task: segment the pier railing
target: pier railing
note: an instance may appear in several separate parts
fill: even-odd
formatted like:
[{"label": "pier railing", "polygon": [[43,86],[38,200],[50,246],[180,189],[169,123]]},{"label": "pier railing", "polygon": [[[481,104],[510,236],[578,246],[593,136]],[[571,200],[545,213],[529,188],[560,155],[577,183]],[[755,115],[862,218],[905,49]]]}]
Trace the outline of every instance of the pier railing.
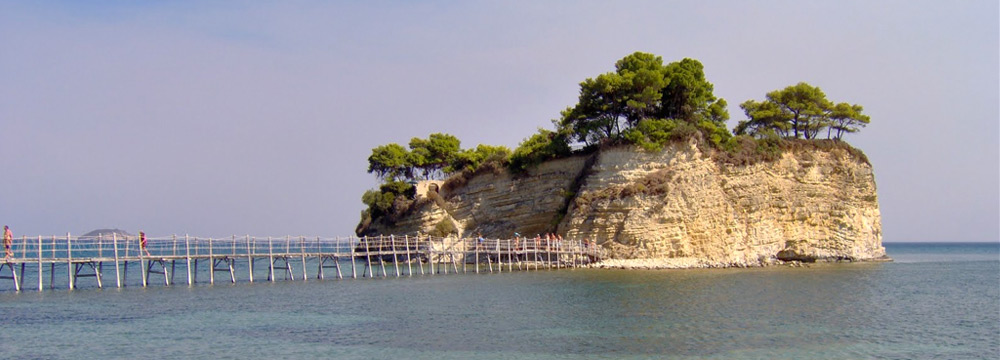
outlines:
[{"label": "pier railing", "polygon": [[[163,285],[172,285],[179,272],[186,276],[186,283],[191,286],[207,275],[210,285],[216,282],[216,273],[221,272],[225,275],[221,280],[233,283],[265,278],[273,282],[279,277],[290,280],[311,278],[324,279],[327,272],[339,279],[413,276],[438,274],[524,271],[585,266],[604,257],[601,248],[589,241],[535,238],[492,239],[419,236],[325,237],[290,236],[266,237],[244,235],[219,238],[184,236],[148,237],[144,249],[137,236],[119,236],[75,237],[68,234],[64,236],[41,236],[16,238],[11,245],[12,256],[6,257],[0,265],[0,279],[11,280],[15,292],[24,289],[26,278],[40,290],[64,286],[74,290],[81,278],[95,278],[91,284],[103,289],[106,272],[112,272],[116,288],[134,285],[149,286],[153,277],[162,275]],[[129,267],[139,267],[139,278],[129,277]]]}]

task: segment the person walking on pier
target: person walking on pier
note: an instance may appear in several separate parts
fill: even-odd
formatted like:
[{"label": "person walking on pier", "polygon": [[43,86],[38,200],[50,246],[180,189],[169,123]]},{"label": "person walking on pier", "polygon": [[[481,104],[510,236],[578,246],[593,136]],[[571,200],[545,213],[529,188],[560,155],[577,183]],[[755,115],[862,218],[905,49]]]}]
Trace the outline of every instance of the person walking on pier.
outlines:
[{"label": "person walking on pier", "polygon": [[5,259],[10,259],[14,254],[12,250],[12,245],[13,239],[12,232],[6,224],[4,227],[3,239],[3,243],[5,251]]},{"label": "person walking on pier", "polygon": [[147,239],[145,234],[143,231],[139,231],[140,241],[140,246],[142,251],[145,252],[146,256],[151,256],[151,255],[147,248]]}]

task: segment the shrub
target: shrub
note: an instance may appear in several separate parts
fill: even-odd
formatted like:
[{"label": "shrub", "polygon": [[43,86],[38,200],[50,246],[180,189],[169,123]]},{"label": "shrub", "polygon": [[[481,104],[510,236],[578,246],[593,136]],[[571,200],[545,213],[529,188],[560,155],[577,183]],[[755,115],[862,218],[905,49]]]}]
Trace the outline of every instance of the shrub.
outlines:
[{"label": "shrub", "polygon": [[415,187],[411,184],[406,182],[398,181],[391,181],[385,183],[380,186],[380,191],[384,193],[388,193],[405,196],[405,198],[412,199],[415,195]]},{"label": "shrub", "polygon": [[725,164],[740,165],[750,165],[761,162],[770,161],[774,161],[780,158],[782,152],[781,143],[784,141],[776,136],[770,136],[758,139],[747,135],[739,135],[730,138],[720,145],[714,156],[715,160]]},{"label": "shrub", "polygon": [[572,153],[565,136],[549,130],[539,129],[538,132],[522,142],[510,157],[509,167],[513,173],[524,173],[530,168],[536,166],[544,161],[567,156]]},{"label": "shrub", "polygon": [[451,219],[445,218],[436,224],[434,229],[429,234],[433,236],[444,237],[454,234],[457,234],[457,229]]},{"label": "shrub", "polygon": [[472,171],[463,171],[450,176],[442,185],[442,189],[448,193],[452,193],[456,189],[464,186],[472,175]]},{"label": "shrub", "polygon": [[369,207],[362,214],[362,222],[368,221],[369,223],[374,220],[399,211],[409,205],[409,200],[415,196],[415,189],[413,185],[405,182],[397,181],[392,181],[382,184],[378,190],[369,190],[364,193],[361,201]]}]

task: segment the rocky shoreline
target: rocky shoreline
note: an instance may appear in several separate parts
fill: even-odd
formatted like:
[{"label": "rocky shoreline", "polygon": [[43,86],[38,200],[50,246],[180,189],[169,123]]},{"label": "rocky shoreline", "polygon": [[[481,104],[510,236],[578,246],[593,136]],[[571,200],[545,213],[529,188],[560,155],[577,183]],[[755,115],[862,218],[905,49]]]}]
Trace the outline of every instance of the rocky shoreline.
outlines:
[{"label": "rocky shoreline", "polygon": [[777,266],[796,267],[811,267],[817,265],[841,263],[856,263],[889,262],[893,261],[889,256],[884,256],[873,259],[820,259],[814,262],[790,261],[784,261],[776,259],[770,259],[757,263],[746,263],[734,264],[716,263],[692,257],[676,258],[621,259],[606,259],[587,266],[591,268],[609,269],[644,270],[687,269],[728,268],[751,268]]}]

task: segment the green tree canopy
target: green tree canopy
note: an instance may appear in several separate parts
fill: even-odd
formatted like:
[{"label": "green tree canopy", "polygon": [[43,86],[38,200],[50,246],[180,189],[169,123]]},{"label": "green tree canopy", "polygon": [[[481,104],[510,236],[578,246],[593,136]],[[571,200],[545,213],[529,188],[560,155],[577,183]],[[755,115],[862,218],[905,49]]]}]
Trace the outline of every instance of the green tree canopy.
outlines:
[{"label": "green tree canopy", "polygon": [[510,157],[510,169],[522,172],[533,166],[537,165],[544,161],[570,155],[572,151],[567,142],[565,135],[540,128],[537,133],[522,141]]},{"label": "green tree canopy", "polygon": [[511,150],[505,146],[495,146],[480,144],[474,149],[465,149],[455,154],[450,163],[443,171],[450,173],[462,171],[473,171],[481,165],[485,163],[492,162],[499,164],[505,164],[511,154]]},{"label": "green tree canopy", "polygon": [[717,98],[713,95],[714,86],[705,78],[703,66],[698,60],[686,58],[680,61],[669,64],[663,69],[666,85],[662,91],[662,103],[660,107],[660,112],[656,115],[661,118],[684,120],[690,122],[706,119],[719,119],[723,122],[728,119],[725,101]]},{"label": "green tree canopy", "polygon": [[870,117],[866,115],[862,114],[863,107],[857,104],[837,103],[830,113],[830,118],[828,134],[828,138],[831,137],[831,130],[833,133],[832,138],[840,140],[845,133],[853,133],[858,131],[863,127],[870,123]]},{"label": "green tree canopy", "polygon": [[785,137],[812,139],[817,138],[823,129],[827,129],[827,138],[840,139],[844,133],[856,132],[870,122],[869,117],[861,113],[864,109],[859,105],[852,105],[845,103],[833,104],[819,88],[800,81],[800,83],[767,93],[764,102],[749,100],[740,105],[748,119],[739,123],[733,131],[737,134],[762,136],[772,132]]},{"label": "green tree canopy", "polygon": [[665,129],[654,129],[650,126],[672,126],[673,122],[643,120],[664,120],[681,121],[696,125],[704,121],[715,123],[714,127],[723,127],[729,117],[725,101],[712,95],[713,85],[706,80],[701,63],[690,58],[664,65],[661,57],[649,53],[635,52],[616,62],[615,71],[599,75],[595,78],[588,78],[580,84],[580,93],[577,104],[563,111],[557,125],[561,129],[571,134],[570,139],[590,145],[609,140],[616,141],[636,138],[636,133],[629,131],[644,123],[642,133],[655,133]]},{"label": "green tree canopy", "polygon": [[791,128],[790,117],[778,104],[769,101],[759,102],[752,100],[748,100],[740,105],[749,119],[745,121],[740,121],[733,132],[738,135],[756,135],[761,134],[767,131],[772,131],[782,136],[787,136]]},{"label": "green tree canopy", "polygon": [[368,159],[369,166],[368,173],[373,173],[380,179],[391,181],[412,177],[413,169],[410,160],[410,156],[406,149],[397,143],[385,144],[372,149],[372,153]]},{"label": "green tree canopy", "polygon": [[800,134],[807,139],[813,139],[821,128],[825,127],[825,115],[832,105],[820,88],[801,82],[798,84],[770,92],[766,96],[767,100],[776,104],[786,115],[790,119],[793,136],[797,138]]},{"label": "green tree canopy", "polygon": [[421,172],[422,178],[428,179],[445,175],[442,171],[460,151],[460,140],[453,135],[440,133],[436,133],[429,135],[428,139],[412,138],[409,143],[411,153],[409,160],[413,167]]}]

